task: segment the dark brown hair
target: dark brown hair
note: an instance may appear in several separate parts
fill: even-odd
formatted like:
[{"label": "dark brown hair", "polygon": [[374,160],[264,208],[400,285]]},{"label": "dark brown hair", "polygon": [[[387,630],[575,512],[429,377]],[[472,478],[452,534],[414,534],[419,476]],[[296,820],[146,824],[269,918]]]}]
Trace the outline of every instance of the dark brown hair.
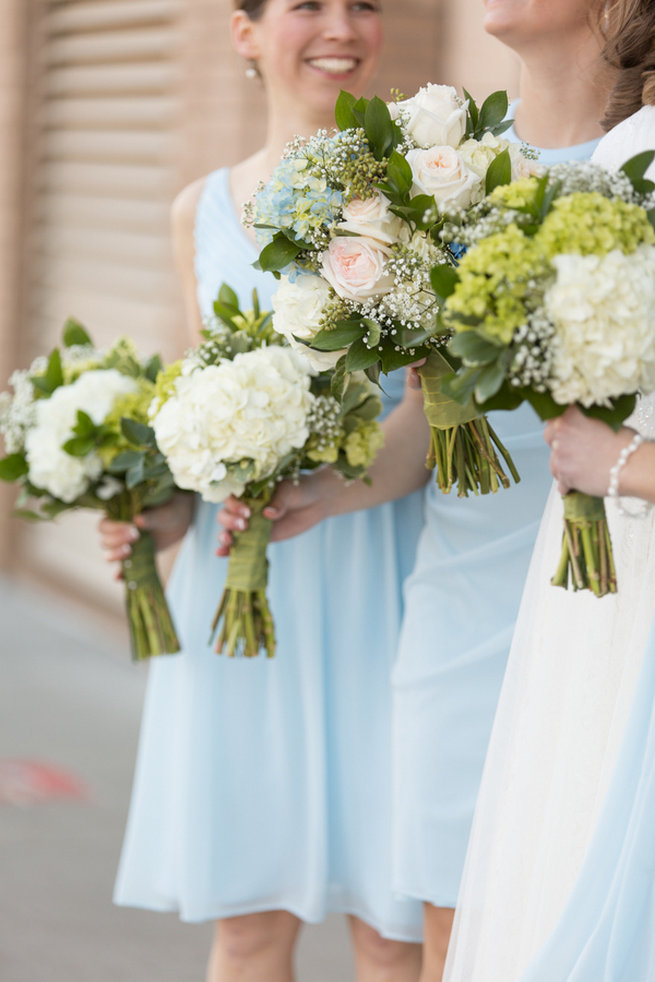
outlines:
[{"label": "dark brown hair", "polygon": [[645,104],[655,105],[655,0],[614,0],[611,6],[605,8],[605,22],[601,27],[604,42],[603,55],[607,63],[618,72],[617,78],[602,122],[603,127],[608,130],[638,110]]},{"label": "dark brown hair", "polygon": [[263,13],[267,0],[234,0],[234,6],[235,10],[241,10],[245,12],[251,20],[257,20]]}]

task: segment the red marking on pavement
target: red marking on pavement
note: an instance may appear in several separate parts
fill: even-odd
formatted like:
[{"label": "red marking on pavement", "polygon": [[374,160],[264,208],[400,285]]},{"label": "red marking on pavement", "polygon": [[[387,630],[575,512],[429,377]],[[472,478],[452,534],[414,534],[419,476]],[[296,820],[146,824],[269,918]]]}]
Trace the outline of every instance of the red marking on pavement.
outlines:
[{"label": "red marking on pavement", "polygon": [[0,804],[27,806],[54,799],[84,799],[86,795],[83,783],[76,777],[58,767],[43,762],[19,759],[0,759]]}]

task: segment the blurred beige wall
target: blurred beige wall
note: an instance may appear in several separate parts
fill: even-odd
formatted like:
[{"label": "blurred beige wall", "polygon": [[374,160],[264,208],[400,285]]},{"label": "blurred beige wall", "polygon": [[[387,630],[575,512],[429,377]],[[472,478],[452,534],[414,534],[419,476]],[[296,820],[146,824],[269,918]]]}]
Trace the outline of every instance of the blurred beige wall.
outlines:
[{"label": "blurred beige wall", "polygon": [[[263,94],[259,82],[245,78],[244,67],[231,50],[228,32],[231,0],[0,0],[0,273],[0,389],[14,366],[23,366],[57,340],[62,322],[72,313],[86,324],[100,345],[128,332],[144,350],[173,355],[181,346],[182,311],[169,240],[169,206],[176,192],[191,180],[216,167],[236,161],[261,144],[263,136]],[[385,0],[386,42],[383,68],[373,89],[385,97],[393,85],[408,95],[427,80],[465,85],[478,100],[499,86],[516,93],[517,66],[513,57],[482,31],[482,0]],[[58,522],[31,528],[8,518],[11,495],[3,487],[0,499],[0,565],[17,576],[38,578],[113,612],[120,610],[120,589],[111,582],[94,534],[94,515],[65,516]]]}]

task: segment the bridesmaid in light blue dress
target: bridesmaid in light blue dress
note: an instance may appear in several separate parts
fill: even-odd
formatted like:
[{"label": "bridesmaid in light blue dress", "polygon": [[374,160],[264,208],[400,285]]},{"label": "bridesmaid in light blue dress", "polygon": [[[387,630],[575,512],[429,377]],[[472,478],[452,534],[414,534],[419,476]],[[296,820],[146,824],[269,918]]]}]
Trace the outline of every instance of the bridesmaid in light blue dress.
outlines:
[{"label": "bridesmaid in light blue dress", "polygon": [[[329,521],[292,540],[270,546],[269,596],[279,639],[275,658],[231,659],[215,654],[207,638],[223,585],[227,563],[214,555],[217,506],[200,502],[171,576],[168,597],[181,639],[182,655],[152,660],[131,809],[115,894],[118,903],[179,912],[183,920],[198,921],[282,908],[309,922],[321,921],[329,909],[353,913],[390,938],[415,941],[421,936],[418,909],[392,899],[390,880],[390,676],[402,615],[401,585],[413,565],[422,516],[420,492],[393,503]],[[245,307],[255,286],[265,309],[276,280],[251,268],[258,252],[240,226],[230,196],[228,170],[222,169],[207,177],[196,215],[196,267],[200,308],[208,316],[222,280],[230,283]],[[390,377],[383,398],[386,412],[402,397],[403,373]]]},{"label": "bridesmaid in light blue dress", "polygon": [[[177,912],[184,921],[219,921],[206,980],[288,982],[294,977],[293,955],[300,922],[318,922],[331,910],[349,913],[358,979],[416,982],[420,964],[421,909],[394,899],[391,886],[391,670],[402,617],[402,581],[412,568],[422,520],[422,496],[415,494],[357,515],[338,517],[291,542],[270,545],[269,597],[276,624],[277,648],[275,658],[229,659],[214,653],[209,630],[225,579],[227,560],[216,556],[217,508],[198,501],[170,580],[169,600],[182,645],[181,654],[152,660],[129,817],[115,890],[117,904]],[[255,286],[265,309],[276,285],[274,278],[252,269],[258,251],[239,222],[239,209],[274,169],[289,139],[332,125],[338,90],[362,91],[376,67],[381,45],[381,18],[378,0],[294,5],[276,0],[239,0],[232,21],[232,39],[238,54],[258,66],[269,108],[269,126],[265,148],[230,170],[218,170],[183,192],[174,210],[174,224],[190,322],[209,316],[221,282],[230,284],[247,310]],[[110,558],[124,556],[134,529],[103,530]],[[388,380],[385,413],[403,396],[403,374]]]}]

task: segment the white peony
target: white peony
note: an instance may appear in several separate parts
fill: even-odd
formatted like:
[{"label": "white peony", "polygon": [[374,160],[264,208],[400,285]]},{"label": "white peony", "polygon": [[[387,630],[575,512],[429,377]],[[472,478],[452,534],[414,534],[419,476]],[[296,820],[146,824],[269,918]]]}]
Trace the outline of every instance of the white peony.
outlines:
[{"label": "white peony", "polygon": [[415,96],[390,106],[391,116],[400,117],[404,128],[419,147],[427,148],[435,145],[457,147],[463,138],[466,130],[466,110],[454,87],[429,83],[419,89]]},{"label": "white peony", "polygon": [[628,256],[616,249],[605,256],[559,255],[552,260],[557,272],[556,281],[545,294],[545,310],[554,324],[552,380],[549,384],[553,397],[560,404],[579,402],[583,405],[608,404],[609,399],[641,390],[646,394],[655,390],[655,246],[643,245]]},{"label": "white peony", "polygon": [[[231,361],[226,360],[179,377],[175,384],[175,393],[165,402],[152,421],[159,448],[166,457],[178,487],[199,492],[206,501],[221,502],[230,494],[242,495],[247,481],[264,478],[273,473],[282,458],[294,449],[301,448],[309,436],[307,418],[315,400],[309,390],[311,374],[305,359],[292,349],[270,346],[239,354]],[[253,463],[252,471],[241,481],[230,466],[243,461]]]},{"label": "white peony", "polygon": [[71,456],[61,448],[72,436],[78,410],[84,411],[97,426],[102,423],[112,408],[117,397],[135,391],[138,387],[136,381],[114,369],[85,371],[74,383],[58,387],[48,399],[41,399],[36,402],[36,424],[26,435],[25,446],[30,482],[66,503],[72,503],[86,491],[101,476],[103,465],[100,457],[95,451],[81,458]]},{"label": "white peony", "polygon": [[365,236],[384,243],[391,244],[399,240],[407,226],[405,222],[390,211],[390,201],[378,191],[372,196],[366,199],[353,198],[343,210],[343,220],[337,225],[338,229],[347,231],[356,235]]},{"label": "white peony", "polygon": [[331,295],[330,287],[321,277],[310,274],[300,274],[293,281],[283,275],[277,290],[272,298],[273,320],[273,327],[275,331],[287,338],[292,347],[302,352],[312,366],[320,372],[333,368],[344,351],[322,352],[314,350],[301,342],[311,341],[321,328],[321,321],[324,308]]},{"label": "white peony", "polygon": [[439,210],[465,208],[483,197],[483,181],[460,157],[457,151],[448,146],[436,146],[429,149],[414,149],[409,151],[406,158],[412,170],[414,194],[433,195]]}]

